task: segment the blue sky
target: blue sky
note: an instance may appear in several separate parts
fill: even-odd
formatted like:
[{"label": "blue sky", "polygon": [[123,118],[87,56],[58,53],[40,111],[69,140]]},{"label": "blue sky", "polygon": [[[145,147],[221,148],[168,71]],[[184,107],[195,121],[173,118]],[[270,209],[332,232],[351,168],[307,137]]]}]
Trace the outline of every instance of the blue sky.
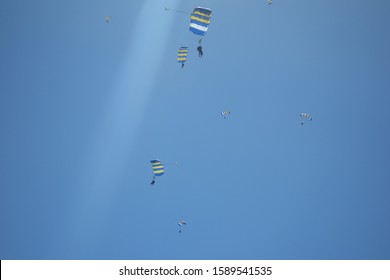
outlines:
[{"label": "blue sky", "polygon": [[[273,1],[272,6],[261,0],[229,1],[128,0],[106,1],[46,1],[3,0],[0,11],[0,128],[0,259],[390,259],[390,149],[389,112],[390,66],[390,2],[385,0],[308,1]],[[189,12],[196,6],[209,7],[213,13],[208,33],[203,39],[204,57],[199,59],[196,50],[198,37],[189,32],[189,14],[164,11],[164,7]],[[149,160],[158,158],[168,166],[153,188],[149,184],[153,175]],[[180,46],[189,46],[189,55],[183,70],[175,59]],[[301,112],[312,114],[313,121],[300,125]],[[179,235],[177,222],[182,218],[188,224]],[[221,117],[220,112],[227,109],[232,113],[226,120]],[[113,16],[109,24],[104,19],[106,15]]]}]

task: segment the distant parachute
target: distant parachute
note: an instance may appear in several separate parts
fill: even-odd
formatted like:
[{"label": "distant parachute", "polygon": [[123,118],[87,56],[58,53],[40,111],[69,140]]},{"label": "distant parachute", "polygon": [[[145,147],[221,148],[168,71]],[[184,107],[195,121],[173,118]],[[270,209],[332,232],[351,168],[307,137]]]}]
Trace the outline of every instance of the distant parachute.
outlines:
[{"label": "distant parachute", "polygon": [[301,113],[300,115],[302,119],[301,124],[302,125],[304,125],[304,120],[306,119],[310,121],[312,121],[312,118],[310,114],[305,113]]},{"label": "distant parachute", "polygon": [[164,174],[164,165],[158,160],[152,160],[150,161],[152,166],[153,172],[155,176],[160,176]]},{"label": "distant parachute", "polygon": [[109,23],[111,19],[111,16],[106,16],[105,19],[106,22]]},{"label": "distant parachute", "polygon": [[[178,223],[179,226],[181,227],[184,226],[187,224],[184,220],[180,220]],[[179,233],[181,233],[182,229],[181,231],[181,228],[179,229]]]},{"label": "distant parachute", "polygon": [[227,116],[230,115],[230,111],[226,110],[224,111],[222,111],[221,114],[224,118],[225,120]]},{"label": "distant parachute", "polygon": [[152,180],[150,184],[151,184],[153,187],[156,182],[155,180],[155,176],[160,176],[164,174],[164,165],[158,160],[152,160],[150,161],[151,163],[154,175]]},{"label": "distant parachute", "polygon": [[197,35],[204,36],[205,36],[206,33],[211,20],[211,15],[212,11],[210,9],[201,7],[196,7],[193,11],[190,18],[190,31]]},{"label": "distant parachute", "polygon": [[182,63],[182,69],[184,66],[184,64],[186,61],[188,53],[188,47],[180,47],[178,51],[178,57],[177,59],[179,63]]},{"label": "distant parachute", "polygon": [[272,4],[272,0],[267,0],[268,4]]}]

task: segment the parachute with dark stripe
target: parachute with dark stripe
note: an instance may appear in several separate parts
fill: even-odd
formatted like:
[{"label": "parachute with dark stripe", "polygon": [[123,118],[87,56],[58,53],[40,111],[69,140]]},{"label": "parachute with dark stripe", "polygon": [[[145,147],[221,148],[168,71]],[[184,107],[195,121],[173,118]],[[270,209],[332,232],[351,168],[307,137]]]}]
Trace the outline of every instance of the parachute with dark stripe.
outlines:
[{"label": "parachute with dark stripe", "polygon": [[[182,227],[186,225],[187,224],[184,220],[180,220],[178,223],[179,226]],[[183,232],[182,231],[181,227],[179,230],[179,233]]]},{"label": "parachute with dark stripe", "polygon": [[186,225],[186,222],[184,220],[180,220],[178,223],[179,227],[180,226]]},{"label": "parachute with dark stripe", "polygon": [[212,11],[210,9],[201,7],[196,7],[193,11],[190,18],[190,31],[196,34],[196,35],[205,36],[206,33],[211,20],[211,15]]},{"label": "parachute with dark stripe", "polygon": [[150,161],[152,166],[154,175],[156,176],[160,176],[164,174],[164,165],[158,160],[152,160]]}]

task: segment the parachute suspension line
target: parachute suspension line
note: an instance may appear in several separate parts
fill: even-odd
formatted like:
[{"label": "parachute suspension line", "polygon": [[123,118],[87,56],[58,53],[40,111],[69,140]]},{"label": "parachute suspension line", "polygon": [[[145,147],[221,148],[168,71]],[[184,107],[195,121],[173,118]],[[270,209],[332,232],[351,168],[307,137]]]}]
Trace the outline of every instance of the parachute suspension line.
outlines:
[{"label": "parachute suspension line", "polygon": [[192,13],[184,11],[179,10],[171,9],[167,7],[163,8],[166,10],[164,11],[169,11],[177,13],[190,14]]}]

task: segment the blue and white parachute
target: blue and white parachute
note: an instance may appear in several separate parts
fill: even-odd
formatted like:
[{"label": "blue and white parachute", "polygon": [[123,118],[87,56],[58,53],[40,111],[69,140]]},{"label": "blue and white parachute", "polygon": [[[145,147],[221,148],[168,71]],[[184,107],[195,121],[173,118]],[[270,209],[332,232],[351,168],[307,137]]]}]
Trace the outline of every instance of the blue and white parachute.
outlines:
[{"label": "blue and white parachute", "polygon": [[204,36],[205,36],[208,29],[209,23],[210,25],[212,11],[210,9],[201,7],[196,7],[193,11],[190,18],[190,31],[197,35]]}]

